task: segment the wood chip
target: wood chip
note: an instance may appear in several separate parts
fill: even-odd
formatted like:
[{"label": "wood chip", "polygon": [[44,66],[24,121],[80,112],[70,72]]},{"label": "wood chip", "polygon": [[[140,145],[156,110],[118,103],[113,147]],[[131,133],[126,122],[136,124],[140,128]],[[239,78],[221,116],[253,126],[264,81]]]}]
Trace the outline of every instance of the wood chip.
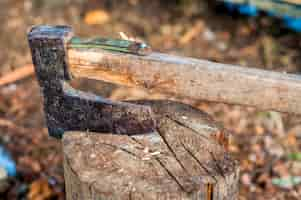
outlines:
[{"label": "wood chip", "polygon": [[104,10],[100,10],[94,10],[87,12],[84,18],[84,22],[89,25],[102,25],[106,23],[110,20],[110,15]]},{"label": "wood chip", "polygon": [[179,43],[182,45],[184,45],[188,43],[194,38],[198,35],[199,35],[202,30],[203,30],[204,26],[204,22],[202,21],[197,21],[194,26],[190,29],[180,38]]}]

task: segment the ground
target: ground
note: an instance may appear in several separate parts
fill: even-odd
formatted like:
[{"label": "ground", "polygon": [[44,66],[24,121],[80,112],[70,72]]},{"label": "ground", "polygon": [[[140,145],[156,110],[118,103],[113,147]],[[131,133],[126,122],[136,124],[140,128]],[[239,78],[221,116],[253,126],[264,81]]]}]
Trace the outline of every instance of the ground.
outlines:
[{"label": "ground", "polygon": [[[2,49],[0,55],[0,78],[19,68],[32,63],[28,47],[26,34],[31,26],[39,24],[67,24],[73,27],[76,34],[83,36],[99,36],[118,37],[118,32],[123,32],[130,36],[139,37],[151,45],[154,50],[169,53],[206,59],[217,62],[228,63],[279,71],[299,73],[301,60],[300,49],[301,42],[300,35],[283,28],[280,22],[266,16],[255,18],[249,18],[235,14],[231,16],[226,13],[222,7],[217,7],[204,1],[164,1],[130,0],[126,1],[68,0],[64,1],[56,0],[51,1],[41,0],[1,0],[0,5],[0,21],[1,25],[0,42]],[[286,188],[277,186],[276,179],[291,176],[297,177],[301,175],[301,166],[298,160],[300,148],[301,127],[299,117],[275,112],[257,111],[253,108],[203,102],[196,102],[196,106],[212,115],[216,120],[223,123],[227,129],[233,133],[233,139],[229,149],[239,161],[241,166],[240,199],[301,199],[301,186],[297,184]],[[60,141],[52,138],[48,137],[42,109],[42,100],[38,85],[34,75],[14,83],[0,87],[0,143],[4,145],[12,155],[17,164],[18,175],[10,180],[10,186],[8,190],[0,195],[0,199],[64,199],[64,184]],[[106,85],[91,86],[91,82],[83,82],[84,88],[88,85],[92,88],[101,89],[101,94],[115,98],[121,98],[127,96],[139,96],[139,93]]]}]

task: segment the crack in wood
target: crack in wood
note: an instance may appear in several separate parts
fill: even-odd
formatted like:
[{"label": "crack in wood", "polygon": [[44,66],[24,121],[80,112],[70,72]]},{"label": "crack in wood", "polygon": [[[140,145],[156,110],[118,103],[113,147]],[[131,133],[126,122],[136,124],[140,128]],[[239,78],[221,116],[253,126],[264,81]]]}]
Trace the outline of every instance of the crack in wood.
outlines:
[{"label": "crack in wood", "polygon": [[98,144],[106,145],[112,147],[116,149],[118,149],[127,153],[138,159],[140,159],[140,157],[134,153],[124,148],[111,144],[101,142],[101,143]]},{"label": "crack in wood", "polygon": [[162,133],[159,129],[159,127],[157,130],[163,141],[166,145],[169,150],[172,154],[181,167],[185,172],[186,173],[189,175],[189,172],[188,171],[180,160],[177,156],[175,152],[170,145],[164,135],[164,133]]},{"label": "crack in wood", "polygon": [[79,174],[73,169],[71,163],[70,165],[70,161],[66,158],[66,160],[65,158],[66,162],[70,169],[72,173],[74,173],[78,178],[79,176]]},{"label": "crack in wood", "polygon": [[168,169],[159,158],[156,157],[155,159],[157,160],[160,165],[168,174],[177,184],[182,191],[186,192],[185,188],[181,184],[177,179],[172,173],[172,172],[168,170]]},{"label": "crack in wood", "polygon": [[214,185],[210,183],[207,183],[206,187],[207,189],[207,200],[213,200],[214,194]]},{"label": "crack in wood", "polygon": [[93,180],[95,181],[92,181],[91,185],[90,183],[88,187],[89,187],[89,190],[92,195],[93,193],[93,185],[97,183],[97,180]]},{"label": "crack in wood", "polygon": [[220,165],[219,164],[214,155],[210,150],[209,152],[213,160],[215,165],[217,168],[217,170],[221,176],[225,179],[224,171]]},{"label": "crack in wood", "polygon": [[129,193],[129,200],[132,200],[132,188],[130,188]]},{"label": "crack in wood", "polygon": [[209,140],[209,138],[204,135],[200,134],[199,132],[188,126],[184,123],[176,119],[174,119],[168,115],[164,116],[167,117],[169,119],[173,121],[179,125],[184,127],[190,130],[194,133],[198,135],[199,136],[200,136],[204,139]]},{"label": "crack in wood", "polygon": [[133,137],[129,136],[130,139],[141,146],[141,148],[145,147],[145,145],[143,145],[140,141]]},{"label": "crack in wood", "polygon": [[195,155],[187,148],[181,140],[180,141],[180,142],[183,147],[196,162],[200,165],[203,170],[215,180],[215,182],[217,182],[217,178],[211,173],[209,169],[207,169]]}]

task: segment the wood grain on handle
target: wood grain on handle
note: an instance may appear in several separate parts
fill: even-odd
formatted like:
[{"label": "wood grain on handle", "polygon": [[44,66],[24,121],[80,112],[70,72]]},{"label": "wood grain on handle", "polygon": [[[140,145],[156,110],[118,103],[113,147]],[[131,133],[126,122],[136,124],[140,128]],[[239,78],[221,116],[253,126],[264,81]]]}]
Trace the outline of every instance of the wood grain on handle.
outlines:
[{"label": "wood grain on handle", "polygon": [[158,53],[152,53],[147,56],[140,56],[128,54],[106,51],[99,49],[84,49],[68,48],[68,61],[71,74],[75,77],[83,77],[92,79],[101,80],[128,86],[140,87],[170,95],[173,95],[198,100],[203,100],[251,106],[254,106],[261,110],[273,110],[297,114],[301,114],[301,76],[287,74],[275,72],[216,63],[203,60]]}]

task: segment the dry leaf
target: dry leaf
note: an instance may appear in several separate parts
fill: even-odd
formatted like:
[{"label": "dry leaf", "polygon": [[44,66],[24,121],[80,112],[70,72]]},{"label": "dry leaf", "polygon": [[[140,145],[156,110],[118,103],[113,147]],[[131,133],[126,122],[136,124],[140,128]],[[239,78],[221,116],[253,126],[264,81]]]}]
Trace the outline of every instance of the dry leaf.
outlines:
[{"label": "dry leaf", "polygon": [[41,179],[33,182],[30,186],[29,193],[27,195],[27,199],[32,200],[45,200],[50,198],[53,192],[52,191],[49,186],[47,181],[43,179]]},{"label": "dry leaf", "polygon": [[188,43],[194,38],[198,35],[200,34],[204,27],[205,26],[203,21],[199,21],[189,30],[180,38],[179,43],[182,45],[184,45]]},{"label": "dry leaf", "polygon": [[245,173],[241,175],[241,180],[242,184],[247,185],[247,186],[251,185],[252,182],[250,174],[246,173]]},{"label": "dry leaf", "polygon": [[102,10],[95,10],[87,12],[84,18],[84,22],[89,25],[101,25],[106,23],[110,20],[110,16],[106,11]]}]

